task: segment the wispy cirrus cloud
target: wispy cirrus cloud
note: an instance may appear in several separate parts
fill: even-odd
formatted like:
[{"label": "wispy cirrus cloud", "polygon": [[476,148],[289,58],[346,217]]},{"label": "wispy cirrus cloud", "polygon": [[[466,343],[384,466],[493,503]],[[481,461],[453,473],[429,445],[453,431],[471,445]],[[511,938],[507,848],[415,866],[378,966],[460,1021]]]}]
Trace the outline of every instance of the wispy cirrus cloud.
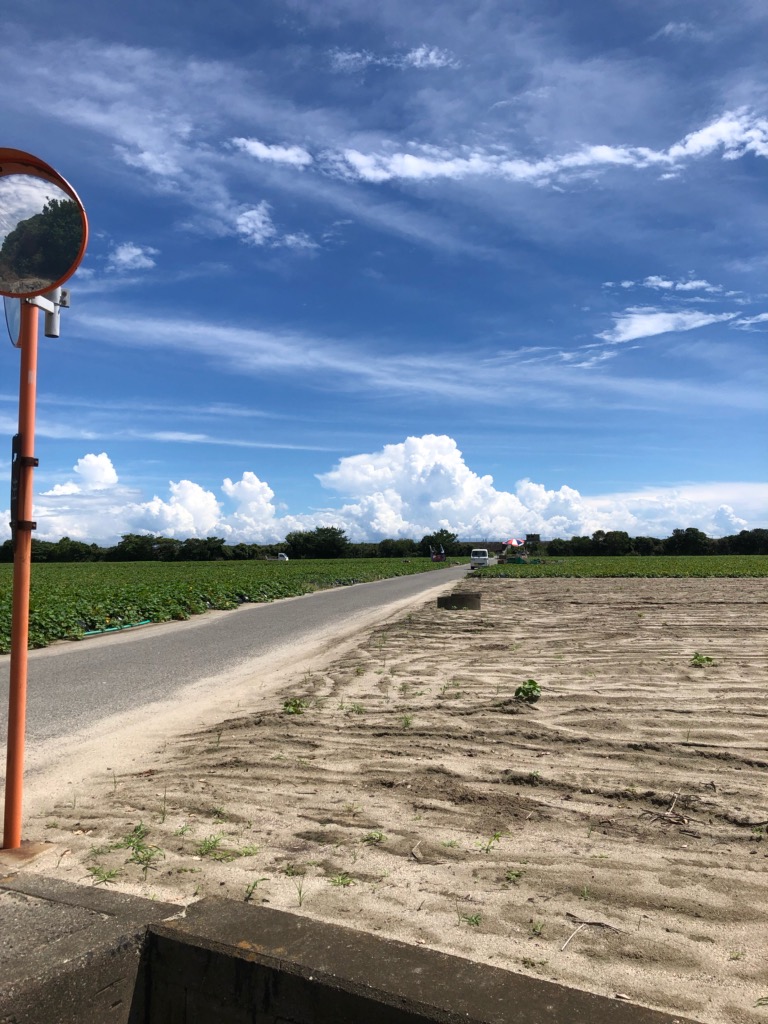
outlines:
[{"label": "wispy cirrus cloud", "polygon": [[255,206],[241,211],[236,215],[235,228],[241,240],[252,246],[282,247],[297,250],[311,250],[319,247],[305,232],[280,233],[272,220],[270,204],[263,200]]},{"label": "wispy cirrus cloud", "polygon": [[733,313],[720,313],[716,314],[693,310],[675,311],[660,311],[653,308],[641,307],[634,307],[613,315],[614,327],[595,336],[612,343],[622,343],[672,332],[684,332],[715,323],[733,320],[737,314]]},{"label": "wispy cirrus cloud", "polygon": [[313,158],[307,150],[297,145],[285,146],[274,144],[266,144],[255,138],[233,138],[231,142],[233,146],[261,160],[279,164],[284,164],[299,168],[303,168],[313,163]]},{"label": "wispy cirrus cloud", "polygon": [[748,330],[760,329],[757,325],[768,324],[768,313],[761,313],[750,317],[742,318],[735,321],[733,325],[743,330]]},{"label": "wispy cirrus cloud", "polygon": [[[588,393],[597,402],[615,407],[651,408],[680,407],[686,403],[752,408],[764,406],[763,392],[749,380],[718,380],[716,386],[690,381],[665,380],[653,374],[643,377],[601,370],[617,359],[601,345],[592,342],[570,355],[555,347],[522,347],[502,351],[491,348],[481,351],[468,343],[466,353],[452,351],[436,362],[433,355],[404,350],[375,354],[382,346],[372,337],[339,340],[299,331],[246,329],[197,320],[138,317],[127,311],[119,317],[112,308],[102,314],[90,313],[79,315],[78,328],[86,338],[92,336],[123,347],[162,347],[209,360],[221,372],[257,378],[301,375],[308,387],[325,388],[330,381],[335,391],[352,391],[373,396],[418,395],[422,401],[442,402],[446,399],[472,400],[490,405],[507,405],[511,397],[534,408],[580,406]],[[614,328],[597,337],[615,343],[672,331],[683,331],[734,316],[688,312],[676,314],[629,310],[615,316]],[[488,379],[505,379],[504,389],[488,388]]]},{"label": "wispy cirrus cloud", "polygon": [[[713,284],[702,278],[690,278],[676,280],[658,275],[650,275],[640,281],[625,279],[618,283],[620,287],[627,290],[642,287],[664,292],[700,292],[718,294],[723,293],[723,286]],[[616,287],[616,282],[604,282],[604,287]],[[738,293],[728,292],[730,296]]]},{"label": "wispy cirrus cloud", "polygon": [[411,68],[422,70],[428,69],[459,68],[460,62],[450,52],[441,48],[423,44],[406,52],[392,55],[378,55],[366,50],[353,51],[337,49],[330,52],[329,57],[333,70],[348,73],[357,72],[372,66],[406,69]]},{"label": "wispy cirrus cloud", "polygon": [[736,160],[748,154],[768,158],[768,119],[746,109],[725,113],[702,128],[690,133],[666,149],[653,149],[647,146],[588,144],[568,153],[533,159],[488,150],[460,148],[454,152],[432,146],[415,146],[409,151],[393,151],[364,152],[355,148],[345,149],[342,154],[349,176],[373,183],[401,180],[423,181],[488,176],[533,184],[546,184],[564,177],[593,173],[611,167],[666,170],[679,168],[688,161],[719,153],[724,160]]},{"label": "wispy cirrus cloud", "polygon": [[705,41],[713,38],[713,33],[691,22],[683,21],[669,21],[651,37],[652,40],[665,39],[679,40],[690,39],[696,41]]}]

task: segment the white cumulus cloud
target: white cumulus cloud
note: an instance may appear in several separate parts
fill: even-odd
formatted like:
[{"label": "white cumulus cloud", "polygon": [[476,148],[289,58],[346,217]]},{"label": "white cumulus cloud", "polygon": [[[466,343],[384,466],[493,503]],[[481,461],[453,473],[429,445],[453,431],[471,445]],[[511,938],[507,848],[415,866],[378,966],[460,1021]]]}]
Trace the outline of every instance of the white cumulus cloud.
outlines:
[{"label": "white cumulus cloud", "polygon": [[34,505],[40,539],[56,540],[64,536],[111,545],[124,533],[139,532],[178,538],[220,536],[230,543],[281,542],[289,532],[324,526],[341,527],[352,541],[402,537],[416,539],[443,528],[466,540],[499,539],[531,532],[546,538],[590,535],[597,530],[624,530],[633,535],[669,536],[674,528],[697,527],[713,537],[768,525],[768,484],[722,483],[695,484],[589,496],[566,483],[550,488],[523,475],[508,487],[471,469],[453,437],[429,434],[386,445],[376,451],[344,457],[317,479],[340,499],[324,508],[298,514],[283,512],[270,485],[251,470],[236,480],[226,477],[221,484],[221,496],[191,480],[170,481],[167,496],[155,495],[149,500],[116,486],[117,476],[107,455],[85,457],[77,463],[82,484],[63,483],[44,493]]},{"label": "white cumulus cloud", "polygon": [[140,270],[153,268],[156,264],[154,257],[160,254],[158,250],[149,246],[139,246],[130,241],[114,247],[107,260],[107,268],[113,272]]},{"label": "white cumulus cloud", "polygon": [[87,454],[78,460],[72,470],[79,476],[79,482],[75,480],[55,484],[45,495],[71,495],[86,492],[102,491],[115,486],[118,482],[118,476],[110,458],[105,451],[99,454]]}]

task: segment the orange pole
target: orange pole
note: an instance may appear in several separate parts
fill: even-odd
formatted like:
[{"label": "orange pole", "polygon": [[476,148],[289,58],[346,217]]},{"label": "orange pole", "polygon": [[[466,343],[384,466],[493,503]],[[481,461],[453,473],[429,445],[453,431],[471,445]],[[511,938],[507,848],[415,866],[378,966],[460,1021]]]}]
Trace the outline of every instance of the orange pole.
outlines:
[{"label": "orange pole", "polygon": [[38,331],[39,309],[27,301],[22,301],[19,345],[21,352],[19,407],[19,449],[17,521],[14,527],[14,556],[7,759],[3,849],[17,849],[21,843],[24,749],[25,739],[32,531],[34,450]]}]

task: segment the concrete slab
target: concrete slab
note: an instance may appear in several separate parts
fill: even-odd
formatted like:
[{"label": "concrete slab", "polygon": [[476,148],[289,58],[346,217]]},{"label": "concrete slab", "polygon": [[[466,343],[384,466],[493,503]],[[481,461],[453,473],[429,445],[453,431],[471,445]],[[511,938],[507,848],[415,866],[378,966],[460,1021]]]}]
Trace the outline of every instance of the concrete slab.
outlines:
[{"label": "concrete slab", "polygon": [[276,910],[211,897],[189,907],[185,918],[153,925],[148,936],[147,1024],[273,1024],[459,1024],[615,1024],[694,1024],[691,1020],[456,957]]},{"label": "concrete slab", "polygon": [[182,912],[180,907],[116,893],[90,886],[77,886],[37,875],[11,874],[0,878],[0,1024],[103,1024],[108,1021],[127,1022],[135,990],[139,964],[148,925]]}]

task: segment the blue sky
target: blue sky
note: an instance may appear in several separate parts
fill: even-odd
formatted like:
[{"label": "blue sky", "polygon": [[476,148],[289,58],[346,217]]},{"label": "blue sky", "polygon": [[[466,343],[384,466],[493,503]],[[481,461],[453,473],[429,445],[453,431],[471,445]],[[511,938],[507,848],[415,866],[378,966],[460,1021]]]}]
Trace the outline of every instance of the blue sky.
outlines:
[{"label": "blue sky", "polygon": [[[421,535],[444,526],[468,539],[500,539],[532,531],[549,538],[612,529],[662,536],[687,525],[720,535],[768,525],[766,398],[768,310],[768,8],[762,0],[696,3],[662,0],[471,2],[264,0],[260,3],[136,1],[116,11],[103,3],[39,1],[32,21],[21,7],[5,16],[0,51],[2,144],[34,153],[57,168],[79,192],[88,212],[92,237],[57,341],[41,338],[36,485],[37,537],[112,542],[124,532],[223,536],[230,541],[280,541],[289,530],[338,525],[354,540]],[[18,353],[8,342],[0,350],[0,421],[8,443],[16,428]]]}]

